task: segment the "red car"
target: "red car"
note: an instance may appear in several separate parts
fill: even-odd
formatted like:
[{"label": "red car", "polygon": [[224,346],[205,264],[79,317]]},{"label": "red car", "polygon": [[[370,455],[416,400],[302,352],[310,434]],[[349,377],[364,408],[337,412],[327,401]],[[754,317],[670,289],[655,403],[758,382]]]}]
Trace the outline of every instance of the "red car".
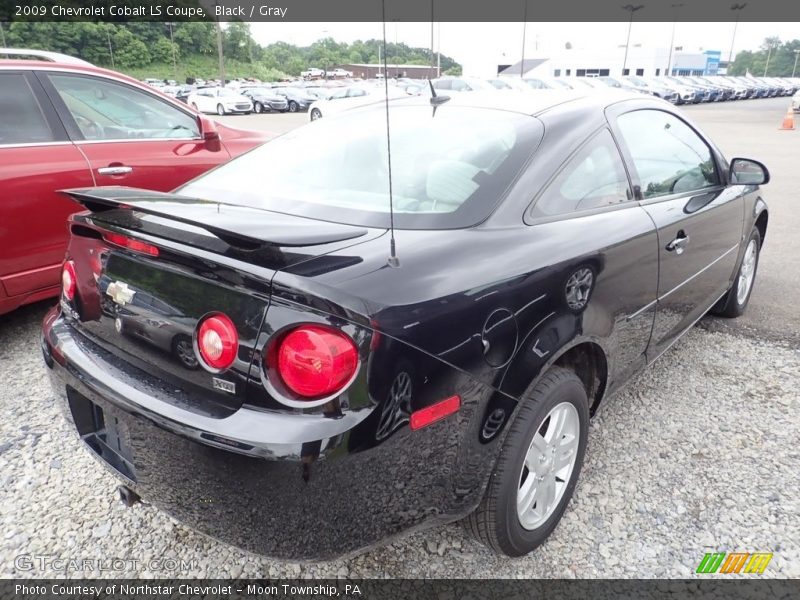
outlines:
[{"label": "red car", "polygon": [[268,134],[238,130],[219,125],[188,107],[131,78],[67,56],[32,50],[2,50],[2,54],[33,56],[40,60],[0,60],[0,315],[22,305],[59,295],[61,270],[67,239],[67,217],[82,207],[58,192],[68,188],[111,185],[122,185],[168,191],[269,139]]}]

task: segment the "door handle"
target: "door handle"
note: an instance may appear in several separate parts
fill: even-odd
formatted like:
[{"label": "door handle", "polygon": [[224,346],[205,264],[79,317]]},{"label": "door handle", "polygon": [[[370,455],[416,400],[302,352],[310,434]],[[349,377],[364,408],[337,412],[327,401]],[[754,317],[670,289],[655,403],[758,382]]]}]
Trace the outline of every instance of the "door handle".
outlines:
[{"label": "door handle", "polygon": [[133,168],[129,166],[110,166],[108,167],[103,167],[98,169],[98,173],[101,175],[106,175],[115,176],[128,174],[132,172]]},{"label": "door handle", "polygon": [[686,247],[690,241],[690,237],[682,230],[680,230],[677,235],[675,239],[674,239],[666,245],[666,251],[674,251],[678,255],[682,254]]}]

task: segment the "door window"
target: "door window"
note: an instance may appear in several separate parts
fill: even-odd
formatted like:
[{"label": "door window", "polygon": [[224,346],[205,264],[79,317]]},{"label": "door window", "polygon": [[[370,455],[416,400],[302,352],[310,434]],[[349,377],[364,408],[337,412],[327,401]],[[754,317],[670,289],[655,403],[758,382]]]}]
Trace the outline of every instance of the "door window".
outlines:
[{"label": "door window", "polygon": [[686,123],[668,112],[656,110],[638,110],[621,115],[617,121],[639,177],[642,195],[646,199],[670,194],[687,193],[718,185],[720,180],[710,148]]},{"label": "door window", "polygon": [[534,208],[538,216],[550,216],[614,205],[626,201],[631,198],[627,176],[620,156],[609,130],[604,129],[587,142],[571,159],[541,195]]},{"label": "door window", "polygon": [[25,76],[20,73],[0,73],[0,145],[11,144],[42,143],[53,141],[54,137],[36,97]]},{"label": "door window", "polygon": [[198,124],[194,117],[149,94],[128,86],[91,77],[63,75],[49,75],[50,79],[86,140],[150,139],[167,138],[199,138]]}]

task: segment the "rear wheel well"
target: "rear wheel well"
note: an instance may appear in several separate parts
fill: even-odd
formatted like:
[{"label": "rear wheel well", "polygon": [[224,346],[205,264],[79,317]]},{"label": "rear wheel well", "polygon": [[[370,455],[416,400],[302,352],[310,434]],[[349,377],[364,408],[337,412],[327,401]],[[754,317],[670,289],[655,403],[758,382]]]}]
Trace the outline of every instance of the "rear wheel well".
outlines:
[{"label": "rear wheel well", "polygon": [[585,342],[571,348],[556,360],[553,366],[560,366],[574,371],[583,383],[590,402],[590,414],[593,415],[597,409],[603,396],[607,380],[607,364],[605,353],[596,343]]},{"label": "rear wheel well", "polygon": [[764,209],[759,215],[756,221],[755,226],[759,231],[761,239],[761,245],[763,245],[765,238],[767,228],[768,220],[768,212]]}]

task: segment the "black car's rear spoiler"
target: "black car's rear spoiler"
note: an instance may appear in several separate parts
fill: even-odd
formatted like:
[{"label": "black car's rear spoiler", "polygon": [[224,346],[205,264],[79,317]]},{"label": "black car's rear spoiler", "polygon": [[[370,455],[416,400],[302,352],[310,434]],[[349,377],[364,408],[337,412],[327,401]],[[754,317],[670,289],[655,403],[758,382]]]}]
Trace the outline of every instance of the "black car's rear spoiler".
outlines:
[{"label": "black car's rear spoiler", "polygon": [[343,241],[360,237],[367,233],[366,229],[350,225],[326,222],[252,207],[240,206],[148,190],[126,187],[101,187],[63,190],[62,192],[94,213],[102,213],[114,210],[128,210],[164,218],[204,229],[230,245],[244,249],[255,249],[269,245],[292,247],[319,245]]}]

